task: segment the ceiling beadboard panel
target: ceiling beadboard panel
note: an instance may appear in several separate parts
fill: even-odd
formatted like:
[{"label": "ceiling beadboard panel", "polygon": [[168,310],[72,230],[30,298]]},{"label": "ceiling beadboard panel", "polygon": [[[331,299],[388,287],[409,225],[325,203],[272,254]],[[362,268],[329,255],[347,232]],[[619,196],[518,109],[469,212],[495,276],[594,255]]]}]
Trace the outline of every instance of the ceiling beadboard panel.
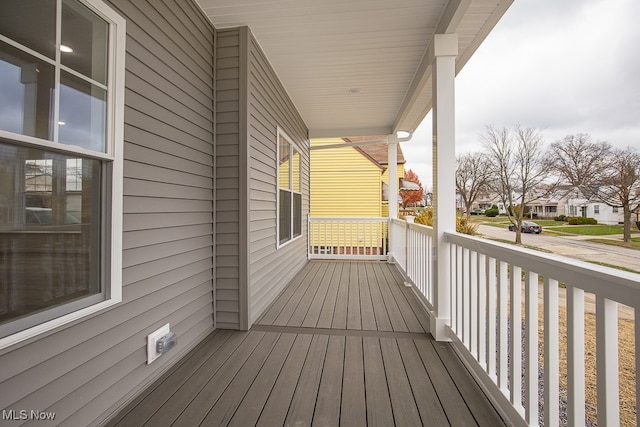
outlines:
[{"label": "ceiling beadboard panel", "polygon": [[394,127],[412,131],[431,108],[431,86],[423,84],[417,97],[407,93],[414,79],[425,77],[417,75],[436,28],[442,28],[441,21],[448,7],[462,8],[463,15],[457,30],[459,34],[461,67],[482,40],[504,12],[512,0],[351,0],[196,0],[217,29],[242,26],[249,26],[309,128],[312,136],[340,137],[394,132]]}]

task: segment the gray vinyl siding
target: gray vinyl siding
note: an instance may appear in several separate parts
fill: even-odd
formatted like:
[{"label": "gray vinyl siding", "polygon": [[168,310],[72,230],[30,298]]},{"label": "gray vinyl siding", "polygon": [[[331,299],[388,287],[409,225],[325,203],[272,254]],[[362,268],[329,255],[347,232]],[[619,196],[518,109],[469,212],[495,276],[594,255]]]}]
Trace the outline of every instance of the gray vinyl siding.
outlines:
[{"label": "gray vinyl siding", "polygon": [[241,164],[242,140],[244,136],[240,128],[240,108],[243,103],[240,99],[241,72],[240,67],[240,31],[235,29],[217,31],[216,40],[216,219],[216,327],[222,329],[241,329],[241,285],[240,281],[241,271],[241,251],[247,249],[240,244],[241,234],[241,212],[246,209],[246,204],[241,202]]},{"label": "gray vinyl siding", "polygon": [[[0,352],[0,409],[54,411],[56,423],[78,426],[99,425],[213,330],[213,302],[214,129],[213,28],[192,1],[170,0],[147,2],[132,0],[113,0],[108,3],[127,19],[124,174],[123,302],[110,309]],[[178,336],[178,347],[152,364],[146,366],[146,336],[166,322]]]},{"label": "gray vinyl siding", "polygon": [[[294,276],[307,263],[307,227],[306,220],[309,209],[309,151],[308,130],[305,124],[255,39],[250,35],[248,42],[248,94],[249,98],[248,115],[249,150],[248,154],[249,170],[249,232],[248,236],[249,256],[248,274],[249,288],[249,319],[250,325],[260,316]],[[302,236],[277,249],[277,162],[276,158],[277,146],[277,127],[285,131],[301,151],[302,186],[303,212]]]}]

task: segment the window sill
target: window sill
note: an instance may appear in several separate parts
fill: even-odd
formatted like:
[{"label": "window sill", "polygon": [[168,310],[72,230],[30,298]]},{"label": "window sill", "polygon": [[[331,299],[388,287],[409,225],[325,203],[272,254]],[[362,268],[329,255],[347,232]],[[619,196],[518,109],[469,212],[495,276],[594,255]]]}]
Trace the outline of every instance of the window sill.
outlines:
[{"label": "window sill", "polygon": [[22,331],[16,333],[0,339],[0,350],[5,349],[65,325],[115,305],[121,302],[121,297],[116,297],[90,306],[49,321]]}]

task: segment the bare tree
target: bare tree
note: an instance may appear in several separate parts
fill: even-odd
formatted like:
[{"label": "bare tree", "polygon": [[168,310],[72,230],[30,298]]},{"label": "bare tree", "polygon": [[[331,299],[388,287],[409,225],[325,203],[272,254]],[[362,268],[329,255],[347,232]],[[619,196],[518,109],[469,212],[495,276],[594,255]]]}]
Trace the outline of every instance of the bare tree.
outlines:
[{"label": "bare tree", "polygon": [[563,179],[572,185],[580,189],[586,197],[590,197],[607,170],[612,148],[606,141],[592,142],[590,135],[586,134],[566,135],[562,140],[556,141],[550,145],[549,167]]},{"label": "bare tree", "polygon": [[461,197],[466,209],[466,216],[469,217],[472,205],[487,185],[490,175],[490,165],[485,152],[475,152],[473,153],[468,153],[458,156],[457,160],[456,177],[456,188]]},{"label": "bare tree", "polygon": [[490,187],[499,194],[505,206],[510,222],[515,226],[516,236],[515,242],[521,245],[521,229],[526,204],[543,196],[555,188],[555,184],[546,186],[546,190],[542,192],[537,191],[550,176],[550,170],[547,165],[543,139],[539,131],[532,128],[525,128],[518,125],[511,132],[506,128],[497,129],[491,126],[487,127],[485,132],[480,137],[481,141],[488,152],[493,179],[489,181]]},{"label": "bare tree", "polygon": [[640,208],[640,154],[634,148],[628,148],[623,150],[619,149],[612,150],[609,156],[608,167],[600,181],[595,198],[610,206],[623,209],[624,219],[623,234],[625,243],[629,244],[631,241],[631,215],[633,212],[637,213]]}]

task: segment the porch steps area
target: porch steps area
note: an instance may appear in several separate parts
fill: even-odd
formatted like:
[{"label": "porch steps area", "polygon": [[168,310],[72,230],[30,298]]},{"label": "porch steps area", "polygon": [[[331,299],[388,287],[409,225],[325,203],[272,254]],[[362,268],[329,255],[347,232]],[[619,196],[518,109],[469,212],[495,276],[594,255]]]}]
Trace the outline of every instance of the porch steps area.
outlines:
[{"label": "porch steps area", "polygon": [[213,333],[109,422],[108,426],[253,426],[307,425],[334,426],[394,425],[401,426],[429,425],[438,426],[499,426],[505,424],[461,362],[449,344],[436,342],[426,333],[428,318],[411,290],[403,285],[403,280],[393,265],[376,261],[362,262],[310,261],[248,332],[220,330]]}]

